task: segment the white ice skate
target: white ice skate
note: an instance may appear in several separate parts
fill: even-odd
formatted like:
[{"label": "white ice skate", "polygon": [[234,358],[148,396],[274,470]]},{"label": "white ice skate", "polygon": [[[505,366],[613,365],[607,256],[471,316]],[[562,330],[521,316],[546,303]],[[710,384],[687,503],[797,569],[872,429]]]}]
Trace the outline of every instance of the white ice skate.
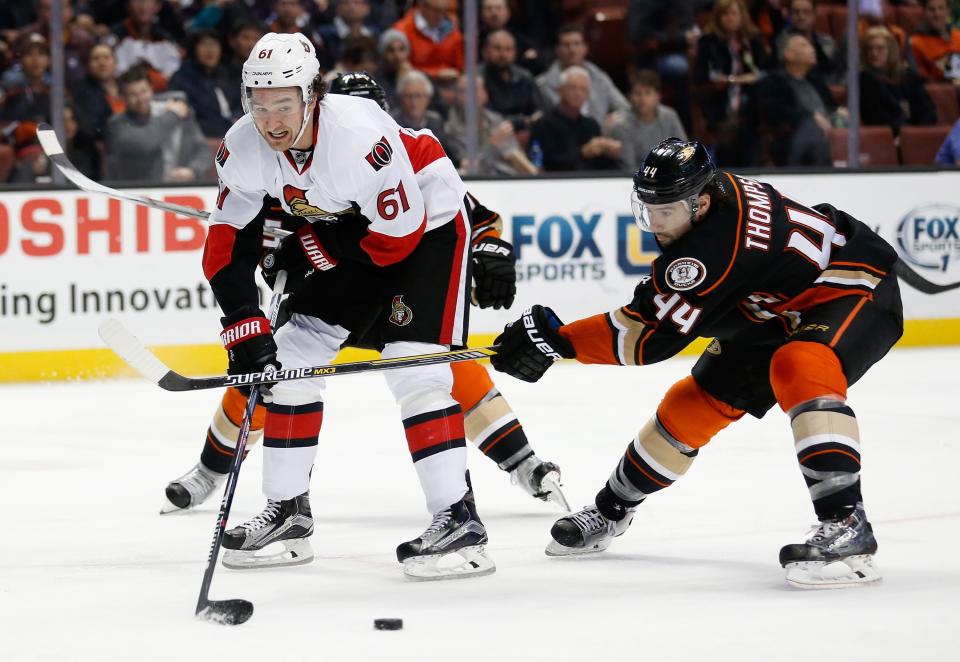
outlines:
[{"label": "white ice skate", "polygon": [[510,472],[511,482],[518,485],[528,494],[543,501],[555,503],[566,512],[570,512],[571,508],[561,489],[560,476],[560,468],[552,462],[545,462],[533,454],[523,461]]},{"label": "white ice skate", "polygon": [[464,499],[435,515],[429,527],[417,539],[398,545],[397,558],[403,565],[404,576],[415,581],[445,580],[487,575],[495,572],[496,567],[492,559],[486,555],[484,547],[488,540],[485,528],[476,513],[472,492],[468,492]]},{"label": "white ice skate", "polygon": [[281,501],[269,500],[263,512],[252,519],[226,532],[223,539],[224,554],[222,560],[224,567],[240,570],[307,564],[313,560],[314,554],[309,538],[313,532],[313,523],[308,494],[306,493],[292,499]]},{"label": "white ice skate", "polygon": [[186,473],[168,484],[165,489],[165,501],[160,510],[161,515],[186,511],[194,508],[204,503],[216,489],[222,485],[228,475],[214,472],[199,462]]},{"label": "white ice skate", "polygon": [[780,562],[786,571],[786,581],[791,586],[804,589],[823,589],[844,588],[878,582],[882,577],[872,562],[878,547],[871,525],[866,518],[862,503],[858,503],[856,509],[843,519],[822,521],[813,531],[806,543],[787,545],[780,550]]}]

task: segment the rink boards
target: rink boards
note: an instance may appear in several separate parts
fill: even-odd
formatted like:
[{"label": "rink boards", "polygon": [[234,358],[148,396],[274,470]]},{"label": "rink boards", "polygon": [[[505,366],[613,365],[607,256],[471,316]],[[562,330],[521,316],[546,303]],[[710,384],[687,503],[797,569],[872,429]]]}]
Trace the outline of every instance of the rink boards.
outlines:
[{"label": "rink boards", "polygon": [[[203,222],[73,190],[4,192],[0,203],[0,382],[128,375],[124,366],[100,342],[95,330],[103,319],[115,316],[178,370],[199,374],[223,372],[226,357],[217,342],[220,315],[200,267],[206,227]],[[565,321],[609,310],[629,302],[634,286],[658,253],[651,236],[641,234],[631,218],[628,177],[594,179],[554,179],[469,182],[469,189],[487,206],[502,213],[505,237],[515,245],[520,280],[518,297],[511,311],[471,310],[471,345],[487,345],[503,325],[532,303],[550,304]],[[828,201],[849,212],[877,230],[919,274],[936,283],[960,281],[960,172],[914,172],[900,173],[756,176],[775,185],[786,195],[809,204]],[[902,285],[907,330],[900,345],[960,344],[960,290],[930,297]],[[172,202],[210,209],[217,195],[216,187],[139,188],[137,192]],[[353,361],[360,353],[348,350],[341,357]],[[699,342],[686,351],[700,351]]]}]

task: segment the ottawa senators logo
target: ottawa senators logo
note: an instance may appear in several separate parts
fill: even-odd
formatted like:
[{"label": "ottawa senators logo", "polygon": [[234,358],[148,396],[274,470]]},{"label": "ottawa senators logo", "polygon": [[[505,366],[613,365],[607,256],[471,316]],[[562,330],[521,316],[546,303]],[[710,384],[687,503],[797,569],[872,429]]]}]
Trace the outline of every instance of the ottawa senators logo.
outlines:
[{"label": "ottawa senators logo", "polygon": [[225,141],[221,141],[220,145],[216,154],[215,160],[221,166],[219,167],[224,167],[226,162],[230,155],[229,151],[225,145]]},{"label": "ottawa senators logo", "polygon": [[307,198],[306,191],[290,185],[285,185],[283,189],[284,200],[288,206],[292,215],[303,217],[312,217],[321,218],[332,216],[329,212],[308,203]]},{"label": "ottawa senators logo", "polygon": [[402,301],[403,295],[395,295],[392,301],[391,308],[391,313],[389,317],[390,322],[399,326],[407,326],[412,322],[413,316],[413,311]]},{"label": "ottawa senators logo", "polygon": [[378,171],[384,167],[390,164],[392,157],[393,149],[383,135],[374,145],[365,158],[374,171]]}]

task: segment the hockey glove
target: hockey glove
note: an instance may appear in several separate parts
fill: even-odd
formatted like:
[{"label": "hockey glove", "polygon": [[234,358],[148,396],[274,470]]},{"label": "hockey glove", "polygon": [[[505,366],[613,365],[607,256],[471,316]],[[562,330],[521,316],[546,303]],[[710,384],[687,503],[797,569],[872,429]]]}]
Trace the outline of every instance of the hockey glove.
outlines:
[{"label": "hockey glove", "polygon": [[261,268],[264,279],[272,288],[277,274],[281,270],[286,270],[288,274],[287,285],[284,292],[292,292],[299,288],[305,278],[315,271],[323,271],[331,269],[336,266],[338,262],[320,240],[311,224],[306,224],[297,230],[297,232],[282,239],[277,248],[267,252],[261,260]]},{"label": "hockey glove", "polygon": [[[277,358],[277,348],[269,322],[259,309],[252,306],[246,306],[221,319],[223,330],[220,335],[224,346],[228,353],[228,375],[236,375],[279,370],[282,366]],[[270,389],[276,382],[259,385],[265,402],[270,402],[271,397]],[[249,395],[249,388],[239,388],[245,395]]]},{"label": "hockey glove", "polygon": [[511,307],[516,293],[516,259],[512,244],[497,237],[486,237],[479,240],[472,248],[474,288],[473,295],[474,302],[481,308],[507,309]]},{"label": "hockey glove", "polygon": [[563,324],[552,310],[536,304],[525,311],[520,319],[507,325],[504,330],[496,339],[497,353],[490,359],[495,369],[527,382],[537,382],[554,362],[563,358],[573,358],[577,355],[571,343],[557,331]]}]

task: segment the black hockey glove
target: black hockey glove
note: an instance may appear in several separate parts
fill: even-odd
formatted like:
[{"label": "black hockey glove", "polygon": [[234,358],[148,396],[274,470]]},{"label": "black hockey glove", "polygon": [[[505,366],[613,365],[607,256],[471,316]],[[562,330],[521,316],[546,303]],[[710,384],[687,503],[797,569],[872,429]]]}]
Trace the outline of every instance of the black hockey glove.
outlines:
[{"label": "black hockey glove", "polygon": [[266,253],[261,260],[261,268],[264,279],[272,289],[277,273],[281,270],[286,270],[288,274],[287,283],[284,290],[287,293],[295,291],[313,271],[323,271],[331,269],[336,266],[338,262],[320,240],[312,226],[307,223],[296,232],[282,239],[277,248]]},{"label": "black hockey glove", "polygon": [[[233,375],[279,370],[282,366],[277,359],[277,346],[274,340],[269,321],[258,308],[248,305],[220,319],[223,326],[221,338],[229,358],[228,374]],[[265,402],[269,402],[271,398],[270,388],[276,383],[272,382],[259,386]],[[249,395],[249,388],[239,388],[245,395]]]},{"label": "black hockey glove", "polygon": [[557,331],[563,324],[552,310],[539,305],[535,305],[525,311],[520,319],[507,325],[504,330],[496,339],[497,353],[491,357],[491,362],[495,369],[527,382],[537,382],[554,362],[563,358],[574,358],[576,353],[571,343]]},{"label": "black hockey glove", "polygon": [[479,240],[473,247],[472,252],[474,285],[473,300],[481,308],[507,309],[512,306],[516,292],[516,259],[512,244],[497,237],[486,237]]}]

